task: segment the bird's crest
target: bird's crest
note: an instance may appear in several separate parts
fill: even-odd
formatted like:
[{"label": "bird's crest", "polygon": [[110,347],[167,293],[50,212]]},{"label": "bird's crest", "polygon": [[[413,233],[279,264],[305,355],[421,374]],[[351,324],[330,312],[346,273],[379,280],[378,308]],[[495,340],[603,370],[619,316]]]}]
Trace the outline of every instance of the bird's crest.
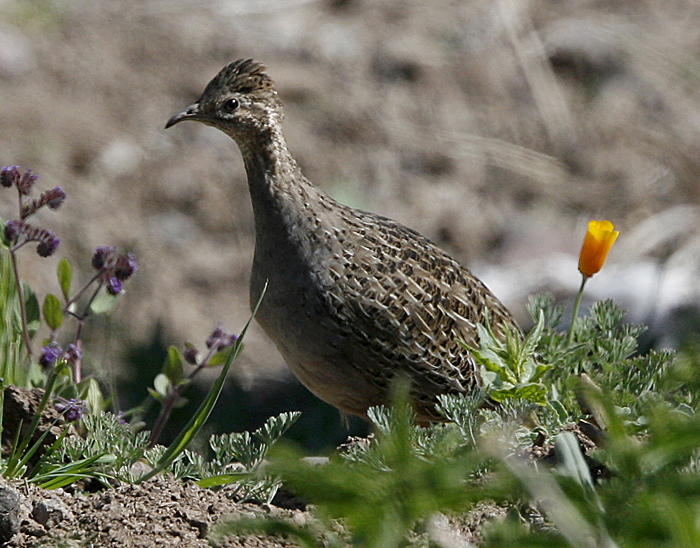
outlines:
[{"label": "bird's crest", "polygon": [[240,59],[229,64],[222,69],[206,87],[202,95],[203,100],[224,92],[252,93],[257,92],[274,92],[274,85],[272,80],[265,72],[266,67],[262,63],[249,59]]}]

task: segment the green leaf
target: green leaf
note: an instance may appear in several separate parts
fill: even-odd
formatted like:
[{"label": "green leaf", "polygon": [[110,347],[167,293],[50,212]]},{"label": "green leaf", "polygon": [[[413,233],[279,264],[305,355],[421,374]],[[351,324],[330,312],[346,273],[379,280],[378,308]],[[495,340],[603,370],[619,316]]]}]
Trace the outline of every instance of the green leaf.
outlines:
[{"label": "green leaf", "polygon": [[212,476],[194,482],[200,487],[205,488],[218,487],[230,484],[252,476],[252,473],[248,472],[242,472],[238,473],[231,473]]},{"label": "green leaf", "polygon": [[108,465],[113,464],[116,460],[115,455],[99,454],[76,461],[53,467],[50,471],[46,471],[39,475],[30,479],[31,482],[39,485],[44,489],[48,490],[65,487],[79,480],[87,478],[95,478],[102,481],[111,477],[107,474],[101,473],[101,469]]},{"label": "green leaf", "polygon": [[159,392],[154,389],[150,387],[147,387],[147,390],[150,395],[157,401],[161,403],[163,402],[164,398]]},{"label": "green leaf", "polygon": [[233,347],[228,347],[218,351],[212,356],[207,365],[210,367],[220,366],[226,363],[233,350]]},{"label": "green leaf", "polygon": [[174,385],[180,384],[184,377],[184,362],[183,357],[179,349],[173,345],[168,348],[168,353],[163,368],[163,373],[170,381]]},{"label": "green leaf", "polygon": [[558,462],[557,467],[559,474],[572,478],[582,486],[591,491],[595,490],[589,468],[582,454],[579,443],[575,436],[570,432],[562,432],[555,437],[555,453]]},{"label": "green leaf", "polygon": [[533,402],[544,406],[547,402],[546,396],[547,394],[547,389],[543,384],[529,383],[518,387],[517,387],[514,392],[515,397]]},{"label": "green leaf", "polygon": [[36,295],[29,285],[23,282],[23,288],[27,319],[27,327],[30,337],[34,335],[41,325],[41,315],[39,303]]},{"label": "green leaf", "polygon": [[66,301],[69,300],[70,289],[72,277],[72,269],[69,261],[64,256],[59,262],[57,269],[58,280],[63,296]]},{"label": "green leaf", "polygon": [[569,414],[566,408],[560,401],[554,399],[548,401],[549,407],[556,413],[558,420],[562,423],[566,423],[569,419]]},{"label": "green leaf", "polygon": [[106,293],[102,293],[95,298],[90,305],[90,309],[92,313],[97,314],[101,314],[109,312],[113,307],[116,300],[117,296]]},{"label": "green leaf", "polygon": [[26,431],[21,428],[17,429],[17,436],[23,431],[23,437],[21,442],[15,443],[10,457],[7,461],[3,476],[7,478],[19,477],[18,474],[25,466],[27,462],[36,451],[41,447],[41,442],[51,429],[46,429],[44,432],[31,448],[27,449],[31,440],[38,428],[40,420],[43,416],[43,412],[51,398],[56,381],[61,372],[65,367],[65,363],[59,360],[57,364],[51,371],[45,385],[43,395],[33,419]]},{"label": "green leaf", "polygon": [[554,366],[545,364],[537,364],[535,371],[531,378],[531,381],[535,382],[540,380],[545,373],[550,370]]},{"label": "green leaf", "polygon": [[300,412],[296,411],[295,412],[283,413],[277,416],[270,417],[265,424],[253,433],[254,436],[259,439],[268,446],[274,444],[297,420],[301,414]]},{"label": "green leaf", "polygon": [[544,312],[540,309],[537,323],[527,336],[523,344],[522,351],[522,356],[530,356],[534,353],[541,338],[545,327],[545,321]]},{"label": "green leaf", "polygon": [[63,323],[63,312],[60,300],[53,294],[50,293],[46,295],[42,309],[45,322],[52,330],[56,330],[60,328]]},{"label": "green leaf", "polygon": [[89,414],[97,414],[104,410],[105,405],[103,395],[98,382],[93,378],[86,378],[78,384],[78,392],[80,399],[86,402]]}]

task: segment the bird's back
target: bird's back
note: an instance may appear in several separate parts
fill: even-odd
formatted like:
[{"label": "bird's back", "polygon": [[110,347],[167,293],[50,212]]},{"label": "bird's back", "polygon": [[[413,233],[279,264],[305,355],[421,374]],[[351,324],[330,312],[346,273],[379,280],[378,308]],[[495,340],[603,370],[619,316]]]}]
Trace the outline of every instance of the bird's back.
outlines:
[{"label": "bird's back", "polygon": [[[489,321],[498,333],[503,324],[517,330],[513,317],[487,287],[456,261],[420,234],[392,220],[344,206],[316,190],[317,197],[305,200],[307,210],[293,222],[292,237],[273,242],[259,237],[256,255],[267,259],[254,265],[253,279],[279,284],[279,292],[267,283],[271,295],[258,320],[275,342],[295,374],[312,392],[343,411],[364,416],[368,407],[387,403],[391,382],[399,372],[411,378],[418,416],[424,421],[435,419],[434,406],[437,394],[468,393],[481,384],[474,357],[459,341],[478,346],[476,325]],[[280,278],[276,275],[283,264],[298,261],[302,264]],[[306,206],[298,204],[293,206],[297,211]]]}]

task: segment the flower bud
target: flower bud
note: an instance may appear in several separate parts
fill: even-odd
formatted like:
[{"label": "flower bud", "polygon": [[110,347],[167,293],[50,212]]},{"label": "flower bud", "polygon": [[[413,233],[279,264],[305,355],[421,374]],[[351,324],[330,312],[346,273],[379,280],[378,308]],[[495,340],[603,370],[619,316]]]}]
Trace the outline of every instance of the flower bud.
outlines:
[{"label": "flower bud", "polygon": [[138,266],[132,253],[128,253],[117,256],[114,274],[119,281],[125,281],[130,277],[138,270]]},{"label": "flower bud", "polygon": [[29,195],[37,179],[37,175],[33,173],[31,169],[27,169],[25,173],[21,175],[16,183],[16,187],[22,195]]},{"label": "flower bud", "polygon": [[198,362],[199,352],[196,347],[191,344],[187,344],[185,351],[183,352],[183,356],[186,362],[192,365],[197,365]]},{"label": "flower bud", "polygon": [[83,353],[80,347],[72,343],[68,345],[65,351],[65,357],[69,364],[74,364],[82,359]]},{"label": "flower bud", "polygon": [[42,238],[37,247],[37,253],[42,257],[48,257],[52,255],[57,249],[59,245],[60,241],[55,235],[47,232],[46,236]]},{"label": "flower bud", "polygon": [[95,270],[104,270],[102,269],[112,268],[114,257],[115,247],[111,246],[102,246],[97,248],[92,258],[92,265]]},{"label": "flower bud", "polygon": [[22,232],[22,226],[20,222],[14,220],[6,221],[4,232],[5,240],[10,243],[10,245],[14,244],[18,241],[19,237]]},{"label": "flower bud", "polygon": [[60,401],[55,404],[55,408],[61,413],[62,413],[65,420],[71,422],[79,420],[87,411],[87,407],[84,401],[72,398],[69,400]]},{"label": "flower bud", "polygon": [[64,190],[60,186],[43,193],[41,198],[41,202],[45,202],[48,207],[54,210],[59,208],[64,202],[66,198],[66,194]]},{"label": "flower bud", "polygon": [[42,354],[39,360],[39,364],[45,368],[53,366],[56,361],[63,353],[63,349],[55,342],[51,342],[42,349]]},{"label": "flower bud", "polygon": [[602,267],[611,248],[620,232],[614,230],[614,226],[611,222],[606,220],[602,221],[592,220],[589,224],[587,233],[584,240],[580,254],[578,269],[585,277],[590,277],[597,273]]},{"label": "flower bud", "polygon": [[4,187],[8,188],[16,185],[20,178],[20,175],[18,166],[4,166],[0,171],[0,184]]},{"label": "flower bud", "polygon": [[107,292],[115,296],[121,292],[123,288],[122,284],[120,280],[113,276],[108,279],[106,287]]},{"label": "flower bud", "polygon": [[224,331],[219,325],[211,334],[206,341],[206,346],[210,349],[216,344],[220,342],[221,338],[225,336]]}]

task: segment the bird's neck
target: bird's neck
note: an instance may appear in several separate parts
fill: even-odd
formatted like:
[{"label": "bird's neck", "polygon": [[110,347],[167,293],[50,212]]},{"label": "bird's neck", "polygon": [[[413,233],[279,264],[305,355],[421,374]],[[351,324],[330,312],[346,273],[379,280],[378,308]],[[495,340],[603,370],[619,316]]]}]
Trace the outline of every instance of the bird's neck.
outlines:
[{"label": "bird's neck", "polygon": [[260,238],[265,236],[280,237],[293,226],[304,226],[313,220],[314,214],[310,204],[317,201],[320,191],[304,177],[296,161],[288,149],[282,131],[277,129],[251,143],[238,143],[244,160],[255,217],[256,237]]}]

